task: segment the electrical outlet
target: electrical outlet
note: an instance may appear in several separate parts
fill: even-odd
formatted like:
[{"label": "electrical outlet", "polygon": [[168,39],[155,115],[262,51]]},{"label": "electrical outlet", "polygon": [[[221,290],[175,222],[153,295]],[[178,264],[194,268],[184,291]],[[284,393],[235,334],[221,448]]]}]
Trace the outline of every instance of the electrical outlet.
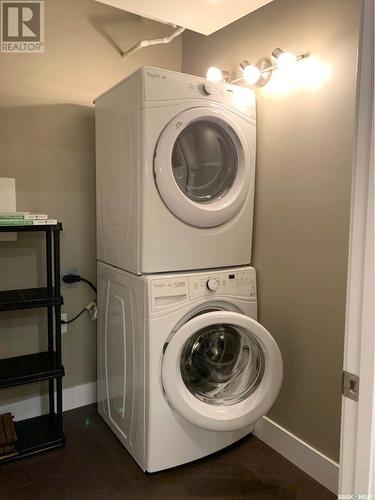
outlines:
[{"label": "electrical outlet", "polygon": [[[63,334],[68,332],[68,324],[61,323],[61,333]],[[64,321],[68,321],[68,317],[67,313],[61,313],[61,320]]]},{"label": "electrical outlet", "polygon": [[62,268],[60,274],[60,282],[61,288],[73,288],[78,286],[78,282],[70,283],[65,283],[62,279],[64,275],[69,274],[73,274],[78,275],[78,267],[65,267],[67,268]]},{"label": "electrical outlet", "polygon": [[91,321],[95,321],[97,318],[97,308],[96,301],[92,301],[87,308]]}]

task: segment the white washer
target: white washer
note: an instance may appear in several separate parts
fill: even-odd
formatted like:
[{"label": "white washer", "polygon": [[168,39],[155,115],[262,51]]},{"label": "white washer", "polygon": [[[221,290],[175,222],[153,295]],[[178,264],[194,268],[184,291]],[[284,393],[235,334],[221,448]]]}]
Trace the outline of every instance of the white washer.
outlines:
[{"label": "white washer", "polygon": [[254,93],[248,89],[228,84],[213,84],[202,78],[145,66],[96,99],[96,106],[97,236],[98,260],[137,274],[243,265],[251,263],[256,131]]},{"label": "white washer", "polygon": [[139,276],[99,263],[98,268],[98,409],[100,414],[144,471],[153,472],[189,462],[224,448],[252,431],[254,423],[267,412],[277,397],[281,385],[283,369],[280,351],[272,336],[256,321],[257,307],[255,269],[247,267],[191,273]]}]

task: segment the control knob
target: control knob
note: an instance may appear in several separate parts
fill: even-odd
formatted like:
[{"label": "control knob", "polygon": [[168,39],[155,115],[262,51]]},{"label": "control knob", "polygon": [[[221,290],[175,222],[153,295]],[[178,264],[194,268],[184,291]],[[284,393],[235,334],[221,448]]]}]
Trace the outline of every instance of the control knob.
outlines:
[{"label": "control knob", "polygon": [[219,283],[218,282],[215,278],[211,278],[207,280],[206,284],[207,288],[211,291],[216,291],[218,287]]},{"label": "control knob", "polygon": [[202,88],[205,94],[208,95],[213,95],[217,93],[218,91],[218,87],[215,83],[210,81],[206,81],[202,86]]}]

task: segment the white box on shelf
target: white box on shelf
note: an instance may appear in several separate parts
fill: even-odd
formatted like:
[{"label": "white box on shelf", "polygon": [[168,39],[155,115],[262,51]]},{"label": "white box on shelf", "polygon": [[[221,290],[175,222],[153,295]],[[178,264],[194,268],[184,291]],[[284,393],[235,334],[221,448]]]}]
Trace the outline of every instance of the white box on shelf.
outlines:
[{"label": "white box on shelf", "polygon": [[[16,211],[16,197],[15,182],[15,178],[0,178],[0,212],[12,212]],[[0,235],[0,241],[15,241],[17,238],[17,233],[4,233]]]}]

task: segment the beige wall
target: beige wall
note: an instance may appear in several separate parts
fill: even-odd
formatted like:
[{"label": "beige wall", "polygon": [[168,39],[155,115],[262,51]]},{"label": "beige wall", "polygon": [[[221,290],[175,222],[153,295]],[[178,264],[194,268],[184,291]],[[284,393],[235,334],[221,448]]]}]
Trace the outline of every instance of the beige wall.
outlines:
[{"label": "beige wall", "polygon": [[[181,70],[181,38],[166,46],[149,48],[123,60],[107,38],[112,38],[124,49],[143,38],[159,37],[170,31],[168,27],[89,0],[45,0],[45,53],[41,55],[0,54],[0,177],[16,177],[18,209],[46,212],[62,221],[64,228],[62,239],[62,267],[77,266],[80,274],[96,281],[94,119],[92,102],[93,98],[143,64],[153,65],[176,70]],[[44,246],[41,240],[30,235],[20,235],[17,243],[0,243],[0,280],[2,289],[42,285],[44,266],[42,256]],[[69,327],[69,331],[63,338],[63,357],[66,370],[65,388],[96,380],[96,346],[95,323],[91,323],[87,317],[82,317]],[[46,332],[39,333],[39,326],[45,326],[42,311],[33,310],[21,313],[8,312],[0,315],[0,358],[40,350],[45,344]],[[87,304],[94,295],[84,283],[64,291],[65,304],[63,309],[71,316]],[[0,404],[17,399],[20,395],[29,396],[39,390],[35,387],[25,386],[0,393]]]},{"label": "beige wall", "polygon": [[298,83],[285,81],[276,73],[268,86],[258,92],[258,127],[254,249],[253,263],[258,272],[259,298],[259,319],[277,340],[282,352],[285,370],[283,386],[279,398],[269,414],[270,418],[336,461],[339,457],[340,393],[344,332],[345,298],[351,171],[352,137],[359,1],[353,0],[277,0],[207,38],[188,31],[183,37],[183,72],[204,75],[208,66],[215,65],[236,73],[238,64],[243,58],[255,62],[278,46],[295,52],[311,52],[314,56],[299,76]]}]

